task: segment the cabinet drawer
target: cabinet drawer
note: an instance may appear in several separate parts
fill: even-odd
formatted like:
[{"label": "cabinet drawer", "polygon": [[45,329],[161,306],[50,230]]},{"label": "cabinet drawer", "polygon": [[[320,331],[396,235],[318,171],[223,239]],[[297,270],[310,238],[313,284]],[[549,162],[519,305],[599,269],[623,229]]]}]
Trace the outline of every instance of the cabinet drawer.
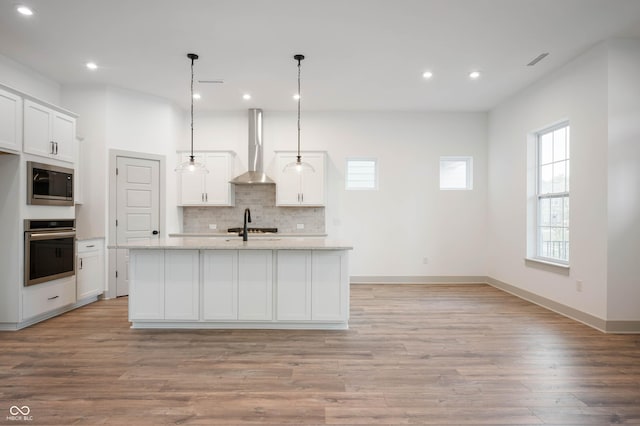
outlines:
[{"label": "cabinet drawer", "polygon": [[103,246],[103,239],[92,239],[90,240],[77,241],[77,253],[81,253],[101,250]]},{"label": "cabinet drawer", "polygon": [[76,302],[76,276],[71,277],[65,278],[53,282],[40,284],[23,289],[23,320],[34,317]]}]

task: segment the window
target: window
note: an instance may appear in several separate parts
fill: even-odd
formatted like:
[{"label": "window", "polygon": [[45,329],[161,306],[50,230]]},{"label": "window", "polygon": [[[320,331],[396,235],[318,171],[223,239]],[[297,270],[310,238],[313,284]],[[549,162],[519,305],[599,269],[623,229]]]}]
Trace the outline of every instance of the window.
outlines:
[{"label": "window", "polygon": [[562,124],[542,131],[536,134],[536,250],[536,258],[564,264],[569,264],[569,196],[570,168],[569,164],[570,128],[567,122]]},{"label": "window", "polygon": [[471,190],[473,186],[472,157],[440,157],[440,190]]},{"label": "window", "polygon": [[359,158],[357,159],[347,159],[346,172],[346,190],[376,190],[378,185],[377,178],[377,159],[372,159]]}]

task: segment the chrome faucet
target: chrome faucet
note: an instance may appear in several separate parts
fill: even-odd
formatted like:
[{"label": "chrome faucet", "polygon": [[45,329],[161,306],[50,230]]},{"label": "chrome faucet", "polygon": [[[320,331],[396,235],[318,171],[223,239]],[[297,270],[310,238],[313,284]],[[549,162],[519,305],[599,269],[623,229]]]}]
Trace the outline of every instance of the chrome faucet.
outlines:
[{"label": "chrome faucet", "polygon": [[243,237],[243,241],[248,241],[248,235],[247,222],[252,222],[251,217],[250,209],[246,208],[244,212],[244,223],[242,237]]}]

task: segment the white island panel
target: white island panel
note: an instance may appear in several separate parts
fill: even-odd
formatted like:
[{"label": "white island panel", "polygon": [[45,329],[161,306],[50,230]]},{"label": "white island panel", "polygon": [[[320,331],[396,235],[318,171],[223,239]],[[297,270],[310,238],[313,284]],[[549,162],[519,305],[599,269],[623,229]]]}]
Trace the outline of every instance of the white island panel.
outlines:
[{"label": "white island panel", "polygon": [[307,250],[287,250],[277,252],[277,287],[276,320],[311,320],[311,251]]},{"label": "white island panel", "polygon": [[199,320],[199,251],[195,250],[167,250],[165,253],[165,319],[170,320]]},{"label": "white island panel", "polygon": [[252,250],[239,252],[238,287],[238,320],[272,320],[272,295],[273,267],[272,252],[267,250]]},{"label": "white island panel", "polygon": [[165,260],[164,251],[131,250],[129,259],[130,277],[129,312],[129,317],[130,321],[151,319],[152,320],[164,320],[164,303],[165,291],[164,280]]},{"label": "white island panel", "polygon": [[238,314],[237,310],[238,304],[238,252],[234,250],[207,250],[202,252],[203,275],[202,279],[203,283],[203,320],[238,320]]}]

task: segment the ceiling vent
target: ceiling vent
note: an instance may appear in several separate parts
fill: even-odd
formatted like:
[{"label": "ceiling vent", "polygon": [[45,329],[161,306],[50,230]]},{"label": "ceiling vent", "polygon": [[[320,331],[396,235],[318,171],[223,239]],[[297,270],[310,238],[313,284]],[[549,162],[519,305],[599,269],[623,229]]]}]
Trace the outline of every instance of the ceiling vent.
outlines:
[{"label": "ceiling vent", "polygon": [[547,53],[543,53],[539,55],[526,65],[529,66],[533,66],[535,65],[549,55],[548,51]]}]

